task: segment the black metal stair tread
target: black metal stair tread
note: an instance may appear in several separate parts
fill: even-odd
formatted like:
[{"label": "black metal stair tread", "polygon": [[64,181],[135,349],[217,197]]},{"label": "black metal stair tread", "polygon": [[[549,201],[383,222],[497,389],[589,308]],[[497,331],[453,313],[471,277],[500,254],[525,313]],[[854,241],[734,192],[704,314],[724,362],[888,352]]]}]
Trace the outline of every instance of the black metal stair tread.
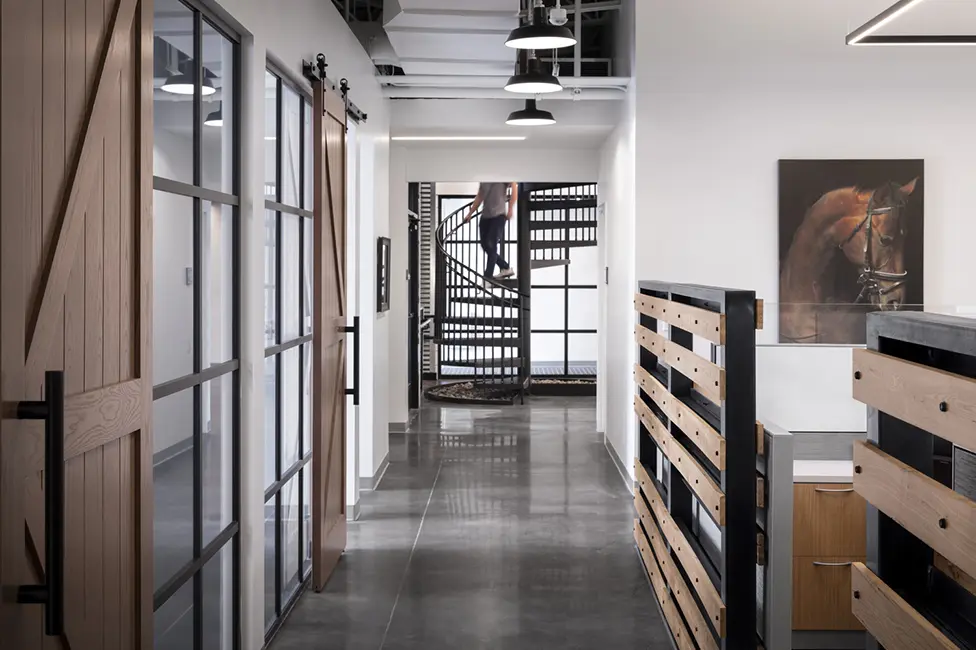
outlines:
[{"label": "black metal stair tread", "polygon": [[451,316],[442,318],[442,323],[451,324],[480,325],[494,327],[518,327],[520,321],[516,318],[494,317],[463,317]]},{"label": "black metal stair tread", "polygon": [[471,347],[521,347],[521,338],[517,337],[507,337],[503,338],[491,337],[477,338],[479,337],[443,337],[432,339],[435,343],[443,345]]},{"label": "black metal stair tread", "polygon": [[553,249],[572,248],[593,247],[598,245],[597,241],[593,240],[571,240],[567,241],[563,240],[535,240],[530,242],[530,247],[532,250]]},{"label": "black metal stair tread", "polygon": [[519,308],[519,298],[506,298],[498,296],[459,296],[457,297],[452,297],[448,300],[451,302],[476,305],[504,307],[505,308]]},{"label": "black metal stair tread", "polygon": [[513,367],[518,367],[522,365],[522,358],[494,358],[492,359],[456,360],[442,360],[442,365],[449,367],[463,367],[486,368]]},{"label": "black metal stair tread", "polygon": [[531,269],[538,269],[569,265],[570,260],[566,259],[560,259],[556,260],[531,260]]},{"label": "black metal stair tread", "polygon": [[575,209],[596,209],[598,200],[595,196],[586,195],[575,197],[560,197],[556,199],[550,200],[535,198],[531,199],[529,203],[529,209],[533,211],[548,210]]},{"label": "black metal stair tread", "polygon": [[593,220],[547,221],[531,220],[529,226],[531,230],[559,230],[587,228],[597,228],[597,221]]}]

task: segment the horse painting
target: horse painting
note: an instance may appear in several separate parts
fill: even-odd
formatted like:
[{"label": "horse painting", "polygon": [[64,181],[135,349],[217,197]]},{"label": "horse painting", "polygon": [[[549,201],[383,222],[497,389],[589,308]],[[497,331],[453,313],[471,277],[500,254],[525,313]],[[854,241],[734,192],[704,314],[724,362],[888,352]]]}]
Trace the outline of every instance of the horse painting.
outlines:
[{"label": "horse painting", "polygon": [[875,187],[844,187],[826,192],[806,212],[801,223],[796,229],[781,267],[780,286],[780,341],[797,343],[856,343],[865,341],[865,314],[870,311],[898,309],[906,303],[906,280],[911,269],[906,268],[906,245],[911,224],[905,207],[918,182],[917,177],[905,183],[887,182]]}]

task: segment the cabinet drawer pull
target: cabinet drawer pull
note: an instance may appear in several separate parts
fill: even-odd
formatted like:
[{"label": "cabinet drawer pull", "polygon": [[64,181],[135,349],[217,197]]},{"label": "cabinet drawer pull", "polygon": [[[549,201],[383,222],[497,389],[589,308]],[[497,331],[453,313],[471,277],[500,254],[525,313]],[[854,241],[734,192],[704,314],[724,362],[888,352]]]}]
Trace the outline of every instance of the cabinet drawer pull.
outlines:
[{"label": "cabinet drawer pull", "polygon": [[818,567],[849,567],[853,564],[851,561],[843,562],[825,562],[815,561],[811,564]]},{"label": "cabinet drawer pull", "polygon": [[854,488],[840,489],[827,489],[817,487],[819,488],[815,488],[815,492],[824,493],[849,493],[854,492]]}]

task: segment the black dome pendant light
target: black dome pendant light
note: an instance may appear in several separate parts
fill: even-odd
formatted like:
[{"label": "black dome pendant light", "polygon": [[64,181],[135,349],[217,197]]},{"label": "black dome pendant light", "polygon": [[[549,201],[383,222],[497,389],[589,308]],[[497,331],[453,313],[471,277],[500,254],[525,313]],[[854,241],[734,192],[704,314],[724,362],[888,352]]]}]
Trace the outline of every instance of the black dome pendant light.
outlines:
[{"label": "black dome pendant light", "polygon": [[[506,91],[522,94],[543,94],[562,91],[563,87],[556,76],[550,72],[543,71],[540,61],[533,54],[526,51],[519,52],[516,73],[509,80],[505,87]],[[520,67],[518,63],[524,63]]]},{"label": "black dome pendant light", "polygon": [[521,26],[513,30],[506,41],[506,45],[511,48],[518,49],[545,50],[562,48],[575,45],[577,41],[571,30],[563,25],[553,25],[549,23],[546,8],[542,0],[535,0],[535,5],[532,11],[532,20],[530,24]]},{"label": "black dome pendant light", "polygon": [[222,101],[216,109],[208,114],[204,122],[206,126],[223,127],[222,110]]},{"label": "black dome pendant light", "polygon": [[528,99],[525,104],[525,108],[511,113],[505,123],[511,126],[544,126],[556,124],[556,120],[551,112],[543,110],[537,108],[537,103],[536,99]]}]

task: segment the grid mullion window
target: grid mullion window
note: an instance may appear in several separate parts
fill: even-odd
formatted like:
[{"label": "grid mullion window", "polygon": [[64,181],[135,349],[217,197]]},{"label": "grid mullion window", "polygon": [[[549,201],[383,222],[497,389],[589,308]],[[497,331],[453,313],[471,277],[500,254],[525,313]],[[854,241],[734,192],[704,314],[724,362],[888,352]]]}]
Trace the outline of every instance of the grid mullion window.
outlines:
[{"label": "grid mullion window", "polygon": [[311,265],[311,107],[306,94],[273,66],[266,73],[266,155],[275,162],[265,179],[267,233],[265,254],[266,276],[266,377],[269,399],[266,409],[272,414],[266,421],[266,451],[272,460],[266,472],[267,559],[266,626],[269,637],[294,601],[310,572],[307,554],[309,504],[311,379],[310,373],[312,288]]},{"label": "grid mullion window", "polygon": [[177,0],[157,0],[154,6],[154,69],[161,82],[154,93],[153,352],[154,611],[154,647],[158,650],[235,650],[239,647],[240,487],[240,360],[239,314],[240,294],[239,171],[240,39],[194,3]]}]

